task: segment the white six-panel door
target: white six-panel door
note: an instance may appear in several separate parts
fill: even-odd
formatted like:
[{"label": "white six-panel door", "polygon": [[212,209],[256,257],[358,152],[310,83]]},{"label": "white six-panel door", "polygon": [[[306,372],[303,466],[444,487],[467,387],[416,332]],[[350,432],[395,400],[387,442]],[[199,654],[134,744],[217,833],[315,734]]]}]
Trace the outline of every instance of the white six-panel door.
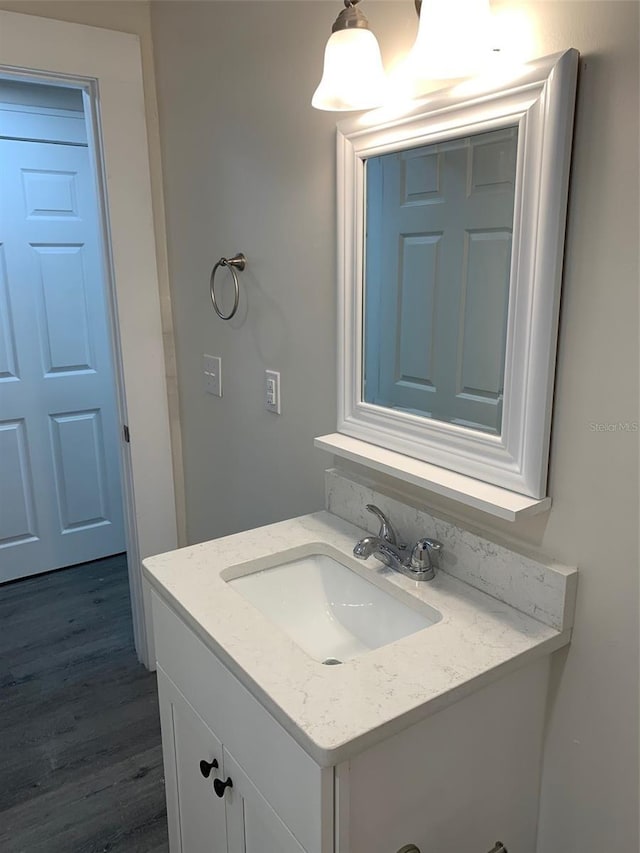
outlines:
[{"label": "white six-panel door", "polygon": [[119,430],[98,236],[96,200],[87,147],[0,139],[0,582],[125,551],[120,483]]},{"label": "white six-panel door", "polygon": [[366,358],[364,400],[498,433],[501,427],[507,310],[510,269],[517,131],[515,127],[386,155],[367,161],[367,228],[365,344]]}]

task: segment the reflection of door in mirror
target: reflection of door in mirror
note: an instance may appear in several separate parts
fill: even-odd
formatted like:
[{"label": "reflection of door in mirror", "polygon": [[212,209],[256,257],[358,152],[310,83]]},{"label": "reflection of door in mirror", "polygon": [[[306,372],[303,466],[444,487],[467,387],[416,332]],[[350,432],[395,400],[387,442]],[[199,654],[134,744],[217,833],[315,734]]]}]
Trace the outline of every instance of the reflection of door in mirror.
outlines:
[{"label": "reflection of door in mirror", "polygon": [[365,256],[363,401],[500,435],[501,427],[516,165],[517,127],[510,127],[366,159],[366,237]]}]

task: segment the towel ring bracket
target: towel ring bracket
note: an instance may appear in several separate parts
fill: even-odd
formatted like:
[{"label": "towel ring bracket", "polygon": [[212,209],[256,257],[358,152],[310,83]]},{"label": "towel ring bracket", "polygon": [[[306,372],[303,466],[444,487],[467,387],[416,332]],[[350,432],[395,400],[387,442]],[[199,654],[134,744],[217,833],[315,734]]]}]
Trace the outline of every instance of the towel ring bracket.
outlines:
[{"label": "towel ring bracket", "polygon": [[[231,258],[221,257],[219,261],[214,265],[210,278],[210,294],[212,303],[217,315],[223,320],[230,320],[235,314],[237,310],[239,302],[239,283],[237,270],[242,271],[245,269],[247,261],[245,255],[240,252]],[[225,267],[229,269],[232,275],[234,283],[234,303],[232,309],[228,314],[224,314],[220,309],[216,301],[215,288],[215,274],[219,267]]]}]

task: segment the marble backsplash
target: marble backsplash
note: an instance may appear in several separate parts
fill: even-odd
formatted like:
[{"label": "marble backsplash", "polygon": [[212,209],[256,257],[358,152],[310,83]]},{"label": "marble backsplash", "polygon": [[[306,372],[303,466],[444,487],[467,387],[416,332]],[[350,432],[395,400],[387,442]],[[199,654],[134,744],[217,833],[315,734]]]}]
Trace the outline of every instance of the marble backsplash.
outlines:
[{"label": "marble backsplash", "polygon": [[559,631],[571,630],[577,582],[577,569],[556,565],[547,565],[487,540],[444,520],[378,491],[370,484],[350,472],[348,476],[336,469],[328,469],[325,473],[325,495],[326,507],[329,512],[374,534],[378,532],[379,524],[376,518],[365,509],[368,503],[376,504],[389,518],[402,541],[412,543],[426,535],[441,541],[444,546],[440,562],[440,569],[480,590]]}]

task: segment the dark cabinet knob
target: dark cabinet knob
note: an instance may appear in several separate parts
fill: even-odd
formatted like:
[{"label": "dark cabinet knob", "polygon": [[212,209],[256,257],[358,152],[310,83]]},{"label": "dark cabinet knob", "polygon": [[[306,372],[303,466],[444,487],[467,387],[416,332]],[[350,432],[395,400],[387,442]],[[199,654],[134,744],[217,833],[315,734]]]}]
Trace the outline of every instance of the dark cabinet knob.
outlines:
[{"label": "dark cabinet knob", "polygon": [[221,798],[224,796],[226,788],[232,788],[233,784],[231,779],[229,776],[224,782],[217,778],[213,782],[214,790],[217,796]]},{"label": "dark cabinet knob", "polygon": [[210,776],[212,769],[217,769],[219,765],[216,759],[214,757],[213,761],[209,762],[201,760],[199,765],[202,776],[206,778]]}]

